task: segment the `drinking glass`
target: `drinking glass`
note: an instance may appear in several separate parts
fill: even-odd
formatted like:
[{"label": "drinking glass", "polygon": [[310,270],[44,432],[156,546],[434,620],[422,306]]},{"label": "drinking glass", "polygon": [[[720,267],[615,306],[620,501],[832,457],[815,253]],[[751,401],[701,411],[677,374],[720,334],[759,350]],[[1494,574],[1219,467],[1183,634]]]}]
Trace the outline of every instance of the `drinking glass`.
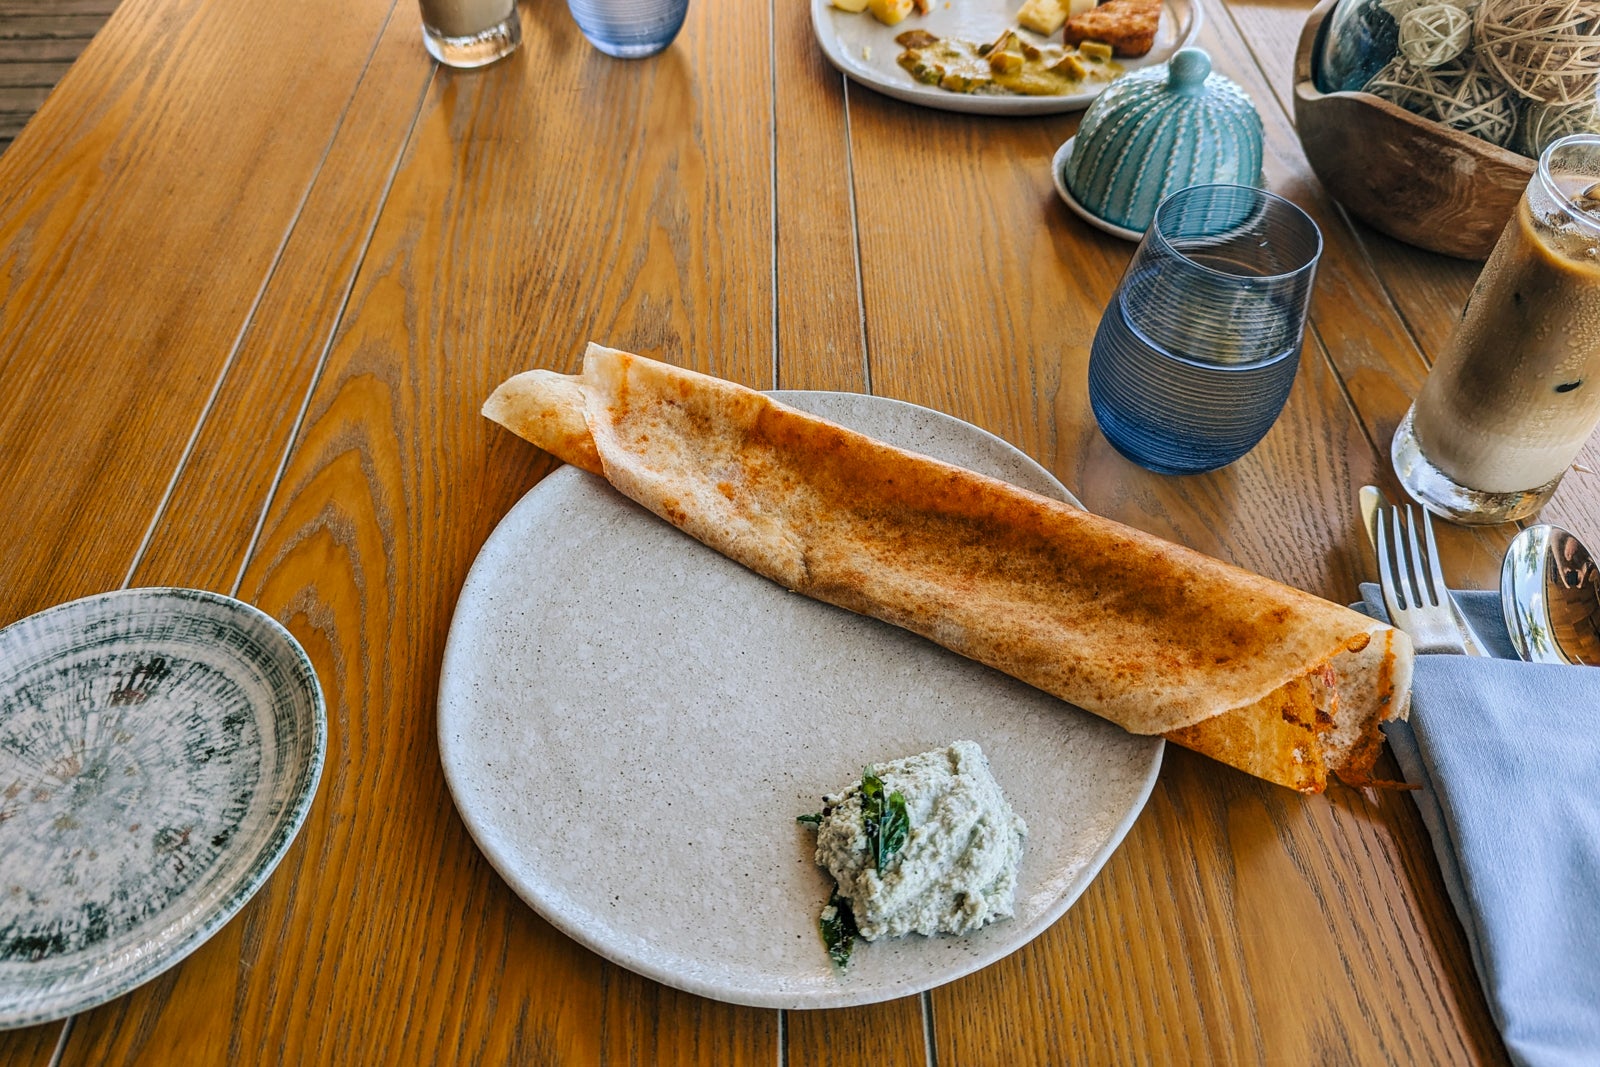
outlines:
[{"label": "drinking glass", "polygon": [[1475,524],[1509,521],[1532,515],[1549,499],[1600,420],[1600,136],[1584,134],[1561,138],[1548,146],[1473,289],[1460,321],[1392,440],[1391,455],[1397,475],[1409,493],[1432,512],[1457,522]]},{"label": "drinking glass", "polygon": [[420,0],[424,42],[427,51],[439,62],[452,67],[469,69],[483,66],[509,54],[517,48],[521,40],[520,20],[513,0]]},{"label": "drinking glass", "polygon": [[1126,457],[1155,472],[1174,474],[1200,473],[1228,465],[1254,447],[1273,425],[1285,402],[1296,372],[1309,299],[1322,244],[1320,230],[1302,210],[1278,196],[1246,185],[1203,185],[1186,188],[1164,199],[1098,325],[1089,363],[1089,393],[1093,412],[1107,440]]},{"label": "drinking glass", "polygon": [[641,58],[655,54],[666,48],[679,32],[687,12],[688,0],[568,0],[569,9],[582,32],[592,45],[605,54],[620,58]]}]

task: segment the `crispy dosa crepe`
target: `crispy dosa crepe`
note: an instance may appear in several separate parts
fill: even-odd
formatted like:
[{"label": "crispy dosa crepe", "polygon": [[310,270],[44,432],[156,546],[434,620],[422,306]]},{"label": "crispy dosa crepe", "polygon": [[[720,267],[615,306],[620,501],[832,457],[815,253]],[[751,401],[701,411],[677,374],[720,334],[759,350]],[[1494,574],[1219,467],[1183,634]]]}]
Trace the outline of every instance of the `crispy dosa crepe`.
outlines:
[{"label": "crispy dosa crepe", "polygon": [[1367,783],[1382,740],[1377,723],[1406,714],[1412,652],[1407,636],[1363,615],[1112,521],[979,474],[879,442],[729,382],[591,344],[580,377],[533,370],[502,383],[483,408],[487,416],[559,457],[606,478],[621,492],[720,552],[791,590],[901,626],[1141,734],[1158,734],[1258,776],[1310,793],[1323,790],[1330,770],[1350,782]]}]

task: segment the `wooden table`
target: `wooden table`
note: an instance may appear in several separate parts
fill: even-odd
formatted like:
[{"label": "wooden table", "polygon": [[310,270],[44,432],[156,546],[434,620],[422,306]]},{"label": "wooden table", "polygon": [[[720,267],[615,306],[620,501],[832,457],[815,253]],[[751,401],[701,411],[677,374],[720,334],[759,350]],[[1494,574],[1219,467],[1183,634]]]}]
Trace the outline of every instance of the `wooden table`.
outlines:
[{"label": "wooden table", "polygon": [[[1310,176],[1287,118],[1290,62],[1306,0],[1210,1],[1203,45],[1258,103],[1267,127],[1269,185],[1312,211],[1327,239],[1300,375],[1281,422],[1250,456],[1213,476],[1166,479],[1124,462],[1097,433],[1085,396],[1085,364],[1094,327],[1132,249],[1083,226],[1053,197],[1048,160],[1078,119],[988,120],[920,110],[846,84],[819,56],[803,0],[744,6],[695,0],[682,37],[660,58],[611,61],[584,43],[559,0],[527,3],[522,51],[476,74],[436,68],[422,52],[414,0],[126,0],[0,163],[0,625],[64,600],[125,585],[188,585],[235,593],[283,620],[311,653],[330,705],[328,765],[311,815],[279,869],[246,909],[192,957],[140,990],[71,1020],[0,1035],[0,1062],[20,1064],[308,1062],[1215,1063],[1462,1063],[1505,1059],[1424,834],[1406,795],[1341,789],[1307,799],[1172,747],[1149,806],[1088,893],[1046,934],[1004,962],[926,995],[855,1010],[784,1014],[702,1001],[616,968],[553,930],[515,897],[471,844],[446,791],[434,741],[434,697],[445,633],[467,568],[494,524],[553,464],[476,413],[493,384],[530,365],[572,370],[587,339],[668,358],[760,387],[866,390],[939,408],[998,433],[1040,460],[1096,510],[1339,601],[1372,572],[1357,530],[1356,487],[1389,476],[1387,441],[1462,304],[1477,267],[1407,249],[1349,222]],[[1509,529],[1447,531],[1445,548],[1456,585],[1492,586]],[[1575,473],[1545,514],[1600,542],[1597,477]]]}]

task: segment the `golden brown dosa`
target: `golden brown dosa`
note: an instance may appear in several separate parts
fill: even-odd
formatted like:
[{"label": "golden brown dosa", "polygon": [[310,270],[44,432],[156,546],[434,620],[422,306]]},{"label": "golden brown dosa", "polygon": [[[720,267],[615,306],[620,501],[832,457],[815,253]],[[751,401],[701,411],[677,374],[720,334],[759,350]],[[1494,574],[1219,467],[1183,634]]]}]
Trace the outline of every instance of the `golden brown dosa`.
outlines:
[{"label": "golden brown dosa", "polygon": [[1303,791],[1322,791],[1330,770],[1350,782],[1368,782],[1381,744],[1378,722],[1406,715],[1412,649],[1406,636],[1366,616],[1104,518],[973,472],[881,443],[732,383],[591,344],[580,377],[533,370],[502,383],[484,406],[484,414],[569,462],[606,477],[621,492],[722,553],[791,590],[901,626],[1141,734],[1159,734],[1254,774]]}]

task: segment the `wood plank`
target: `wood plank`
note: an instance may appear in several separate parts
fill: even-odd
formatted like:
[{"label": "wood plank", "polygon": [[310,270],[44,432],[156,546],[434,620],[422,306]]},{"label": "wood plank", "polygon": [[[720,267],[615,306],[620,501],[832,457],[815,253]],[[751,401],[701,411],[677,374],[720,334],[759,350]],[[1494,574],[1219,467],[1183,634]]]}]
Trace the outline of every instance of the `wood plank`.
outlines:
[{"label": "wood plank", "polygon": [[51,90],[52,85],[17,85],[9,86],[0,84],[0,113],[23,115],[31,115],[41,106]]},{"label": "wood plank", "polygon": [[912,996],[863,1007],[816,1011],[788,1012],[787,1063],[809,1067],[858,1067],[865,1064],[881,1067],[921,1067],[930,1061],[924,1046],[921,997]]},{"label": "wood plank", "polygon": [[[0,160],[0,373],[9,385],[0,403],[0,437],[9,442],[0,493],[9,521],[0,525],[0,547],[10,564],[0,576],[0,619],[7,622],[55,602],[121,584],[200,415],[336,130],[393,0],[354,0],[334,20],[313,0],[239,10],[218,0],[130,0],[117,12],[118,36],[91,46]],[[315,17],[328,29],[308,43],[293,27]],[[70,478],[59,475],[63,446],[82,463]],[[264,106],[228,106],[266,93]],[[203,161],[185,146],[207,146]]]},{"label": "wood plank", "polygon": [[93,37],[106,22],[105,16],[97,14],[39,14],[0,20],[0,40],[67,39],[87,39]]},{"label": "wood plank", "polygon": [[1301,29],[1318,0],[1233,0],[1215,11],[1218,17],[1230,20],[1244,43],[1270,94],[1267,98],[1255,98],[1258,108],[1275,106],[1288,117],[1293,115],[1293,70]]},{"label": "wood plank", "polygon": [[118,7],[118,0],[0,0],[0,21],[12,22],[33,17],[55,15],[95,15],[106,18]]},{"label": "wood plank", "polygon": [[70,67],[70,60],[47,62],[0,62],[0,89],[35,87],[53,87]]},{"label": "wood plank", "polygon": [[0,38],[0,63],[43,62],[70,62],[76,59],[89,42],[86,38],[59,39],[27,38],[6,39]]},{"label": "wood plank", "polygon": [[779,384],[785,387],[865,391],[869,390],[861,315],[850,168],[845,80],[823,57],[811,28],[809,5],[797,3],[775,4],[774,79],[781,88],[775,96],[777,329]]},{"label": "wood plank", "polygon": [[[327,693],[332,721],[327,775],[307,826],[263,894],[231,931],[242,951],[205,953],[181,992],[149,992],[155,1025],[106,1024],[115,1040],[73,1043],[68,1062],[203,1060],[223,1043],[193,1019],[229,1020],[226,1041],[270,1033],[276,1061],[707,1061],[770,1063],[776,1055],[777,1013],[730,1007],[675,993],[603,961],[540,921],[492,871],[463,828],[445,789],[433,736],[438,664],[456,592],[478,547],[501,516],[550,463],[476,414],[492,385],[529,364],[570,366],[590,337],[686,360],[742,380],[771,384],[771,187],[747,176],[771,172],[770,107],[753,72],[767,70],[765,22],[735,24],[702,5],[666,55],[633,64],[605,59],[582,42],[570,21],[525,16],[525,48],[510,60],[472,74],[441,71],[431,89],[283,475],[240,593],[286,622],[308,648]],[[585,87],[550,108],[551,81]],[[180,540],[201,520],[193,517],[173,527]],[[573,175],[583,175],[585,196],[570,196]]]},{"label": "wood plank", "polygon": [[[1176,480],[1148,474],[1117,456],[1095,428],[1085,397],[1086,360],[1093,330],[1132,248],[1091,233],[1054,201],[1048,163],[1072,120],[1009,125],[924,112],[861,94],[851,110],[872,378],[877,391],[942,408],[999,433],[1045,462],[1095,510],[1330,597],[1350,598],[1365,572],[1354,508],[1356,486],[1378,476],[1377,456],[1346,400],[1347,391],[1397,418],[1423,368],[1417,354],[1393,351],[1398,323],[1349,238],[1324,217],[1329,247],[1299,378],[1282,419],[1257,450],[1222,473]],[[1306,799],[1175,751],[1146,816],[1111,862],[1116,873],[1024,952],[933,994],[938,1055],[953,1062],[1119,1062],[1169,1059],[1175,1046],[1212,1061],[1498,1061],[1502,1055],[1459,935],[1429,929],[1430,916],[1453,923],[1437,878],[1414,883],[1401,876],[1411,854],[1432,860],[1411,805],[1358,794]],[[1272,128],[1272,186],[1321,212],[1313,186],[1279,125]],[[1260,78],[1225,25],[1204,40],[1225,73]],[[1283,1012],[1273,1002],[1314,983],[1316,1010]],[[1421,976],[1406,999],[1391,995],[1394,970]],[[919,175],[916,203],[904,201],[899,176]],[[1145,960],[1126,958],[1135,937]],[[1313,977],[1296,986],[1291,966]]]},{"label": "wood plank", "polygon": [[[0,159],[0,290],[9,294],[0,313],[0,351],[7,366],[27,369],[6,373],[15,390],[0,409],[7,446],[7,471],[0,479],[0,497],[10,518],[0,539],[23,538],[37,548],[41,531],[61,529],[83,543],[74,555],[82,569],[43,567],[27,575],[33,584],[24,589],[17,579],[26,572],[7,568],[0,584],[0,614],[6,621],[56,600],[121,584],[142,530],[171,474],[171,461],[185,434],[169,434],[169,421],[193,422],[199,405],[182,411],[183,394],[204,399],[204,373],[182,367],[184,358],[223,352],[240,322],[226,320],[226,294],[213,304],[197,298],[197,288],[172,273],[189,274],[183,263],[122,288],[150,306],[107,313],[100,305],[110,276],[146,262],[139,249],[161,249],[160,233],[174,210],[210,205],[202,191],[187,205],[171,196],[183,186],[159,171],[130,177],[121,162],[129,151],[123,117],[135,108],[137,79],[163,76],[165,63],[126,65],[120,55],[91,55],[89,86],[103,86],[112,111],[97,114],[65,98],[45,109],[31,134]],[[61,1024],[0,1035],[0,1062],[49,1063]],[[278,203],[285,228],[297,204],[295,153],[282,156],[281,193],[258,196],[252,208],[265,220]],[[75,168],[95,159],[119,172],[132,209],[103,212],[105,190]],[[235,259],[233,286],[249,292],[250,226],[232,241],[212,246]],[[304,100],[302,131],[330,133],[340,112],[337,100]],[[144,368],[167,364],[172,395],[106,388],[110,381],[164,379]],[[196,12],[171,6],[156,20],[137,12],[126,25],[134,36],[156,25],[183,26]],[[112,263],[71,257],[77,242],[104,238],[128,257]],[[302,85],[308,96],[326,96],[348,61],[328,53],[320,80]],[[207,124],[162,118],[139,131],[151,135],[208,133]],[[15,210],[19,195],[34,182],[56,190],[32,216]],[[119,513],[79,513],[85,501],[102,497]],[[43,264],[42,292],[19,280],[24,271]],[[188,316],[202,321],[189,334],[161,326]],[[279,234],[254,231],[260,249],[270,255]],[[96,457],[83,462],[84,433],[94,436]],[[211,34],[195,33],[199,48],[220,45]],[[250,136],[250,124],[231,115],[225,119]],[[313,177],[309,165],[297,174],[304,187]],[[246,19],[246,38],[262,39]]]},{"label": "wood plank", "polygon": [[0,1033],[0,1067],[48,1067],[65,1023],[53,1022],[7,1032]]},{"label": "wood plank", "polygon": [[135,585],[194,584],[230,590],[241,572],[299,418],[332,339],[393,174],[397,167],[434,70],[419,47],[418,30],[409,10],[397,5],[308,199],[235,354],[132,578]]}]

